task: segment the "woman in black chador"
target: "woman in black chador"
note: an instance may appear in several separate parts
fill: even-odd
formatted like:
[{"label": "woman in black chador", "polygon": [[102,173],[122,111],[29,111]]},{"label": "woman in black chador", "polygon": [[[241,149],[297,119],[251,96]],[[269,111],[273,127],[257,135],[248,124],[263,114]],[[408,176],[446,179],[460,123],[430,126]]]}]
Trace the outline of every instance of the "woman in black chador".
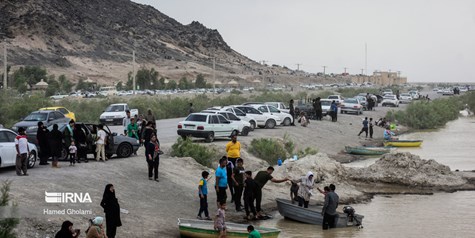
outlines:
[{"label": "woman in black chador", "polygon": [[117,227],[121,227],[120,211],[120,207],[117,199],[115,193],[114,186],[111,184],[106,185],[102,200],[100,205],[104,208],[105,215],[106,221],[106,233],[108,238],[115,238]]}]

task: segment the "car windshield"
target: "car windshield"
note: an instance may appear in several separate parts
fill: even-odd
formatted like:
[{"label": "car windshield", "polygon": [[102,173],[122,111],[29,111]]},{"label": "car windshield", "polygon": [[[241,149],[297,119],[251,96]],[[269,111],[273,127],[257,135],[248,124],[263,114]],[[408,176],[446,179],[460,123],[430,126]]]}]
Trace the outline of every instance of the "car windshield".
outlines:
[{"label": "car windshield", "polygon": [[346,99],[345,98],[344,103],[351,103],[356,104],[359,102],[355,99]]},{"label": "car windshield", "polygon": [[409,96],[411,95],[407,93],[403,93],[403,94],[400,95],[402,96]]},{"label": "car windshield", "polygon": [[125,111],[124,109],[124,105],[111,105],[107,107],[105,111],[106,112],[114,112]]},{"label": "car windshield", "polygon": [[188,116],[185,120],[186,121],[191,121],[206,122],[207,118],[207,115],[196,114],[192,114]]},{"label": "car windshield", "polygon": [[394,99],[394,96],[384,96],[384,99]]},{"label": "car windshield", "polygon": [[340,97],[336,96],[329,96],[328,99],[337,99]]},{"label": "car windshield", "polygon": [[24,120],[25,121],[45,121],[47,117],[47,113],[31,113],[31,114],[27,116]]}]

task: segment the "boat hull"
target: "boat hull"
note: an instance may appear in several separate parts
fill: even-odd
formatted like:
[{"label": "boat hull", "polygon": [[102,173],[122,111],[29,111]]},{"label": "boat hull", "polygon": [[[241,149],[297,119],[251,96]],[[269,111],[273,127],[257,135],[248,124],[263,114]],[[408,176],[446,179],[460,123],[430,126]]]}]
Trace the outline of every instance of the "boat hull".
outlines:
[{"label": "boat hull", "polygon": [[346,146],[345,148],[346,152],[350,154],[361,155],[380,155],[385,154],[390,152],[390,150],[389,148],[377,147],[364,147],[360,146],[354,147],[350,146]]},{"label": "boat hull", "polygon": [[[208,221],[192,219],[178,219],[179,232],[181,237],[200,238],[215,238],[219,237],[219,232],[214,229],[214,221]],[[247,227],[248,225],[226,222],[227,230],[226,238],[239,238],[248,237]],[[259,231],[262,237],[271,238],[277,238],[280,233],[280,229],[271,228],[255,227],[255,229]]]},{"label": "boat hull", "polygon": [[[309,224],[322,225],[323,221],[323,217],[321,214],[322,206],[309,206],[309,208],[303,208],[291,203],[287,200],[283,199],[276,199],[278,210],[281,215],[288,219],[294,220],[300,222]],[[363,216],[355,214],[355,218],[351,223],[349,220],[347,214],[343,213],[339,213],[337,219],[336,226],[340,228],[341,227],[358,226],[362,225]]]},{"label": "boat hull", "polygon": [[397,141],[384,141],[384,146],[401,147],[420,147],[423,141],[421,140],[399,140]]}]

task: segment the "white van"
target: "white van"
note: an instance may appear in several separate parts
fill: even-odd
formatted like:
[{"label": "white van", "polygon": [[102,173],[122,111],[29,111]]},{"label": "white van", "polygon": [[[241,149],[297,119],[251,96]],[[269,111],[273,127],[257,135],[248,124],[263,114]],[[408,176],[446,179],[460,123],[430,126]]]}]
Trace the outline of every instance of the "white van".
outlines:
[{"label": "white van", "polygon": [[105,96],[110,96],[117,95],[117,90],[115,86],[108,86],[106,87],[100,87],[99,92],[100,95]]}]

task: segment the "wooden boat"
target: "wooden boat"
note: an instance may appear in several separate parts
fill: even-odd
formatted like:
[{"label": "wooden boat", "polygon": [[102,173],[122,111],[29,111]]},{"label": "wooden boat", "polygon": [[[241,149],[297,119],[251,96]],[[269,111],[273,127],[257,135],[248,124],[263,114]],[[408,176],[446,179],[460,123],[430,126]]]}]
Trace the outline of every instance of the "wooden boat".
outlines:
[{"label": "wooden boat", "polygon": [[[219,237],[219,232],[214,229],[214,221],[210,221],[193,219],[185,219],[179,218],[178,221],[179,231],[181,237],[200,238],[215,238]],[[247,224],[238,224],[234,223],[226,222],[227,232],[226,238],[239,238],[248,237]],[[278,229],[273,228],[255,227],[256,230],[258,230],[262,237],[271,238],[277,238],[281,231]]]},{"label": "wooden boat", "polygon": [[421,145],[423,141],[421,140],[396,140],[394,141],[384,141],[384,146],[401,147],[417,147],[421,146]]},{"label": "wooden boat", "polygon": [[367,146],[369,147],[363,146],[345,146],[345,151],[350,154],[361,155],[380,155],[385,154],[390,152],[390,148],[381,147],[377,147]]},{"label": "wooden boat", "polygon": [[[322,206],[309,205],[309,207],[307,208],[300,207],[296,204],[292,204],[289,200],[283,199],[276,199],[276,200],[279,213],[286,218],[304,223],[322,225],[323,221],[323,217],[321,214]],[[354,210],[349,206],[345,206],[344,210],[346,210],[345,213],[338,213],[338,220],[336,226],[340,227],[361,226],[364,216],[356,214],[354,214]]]}]

